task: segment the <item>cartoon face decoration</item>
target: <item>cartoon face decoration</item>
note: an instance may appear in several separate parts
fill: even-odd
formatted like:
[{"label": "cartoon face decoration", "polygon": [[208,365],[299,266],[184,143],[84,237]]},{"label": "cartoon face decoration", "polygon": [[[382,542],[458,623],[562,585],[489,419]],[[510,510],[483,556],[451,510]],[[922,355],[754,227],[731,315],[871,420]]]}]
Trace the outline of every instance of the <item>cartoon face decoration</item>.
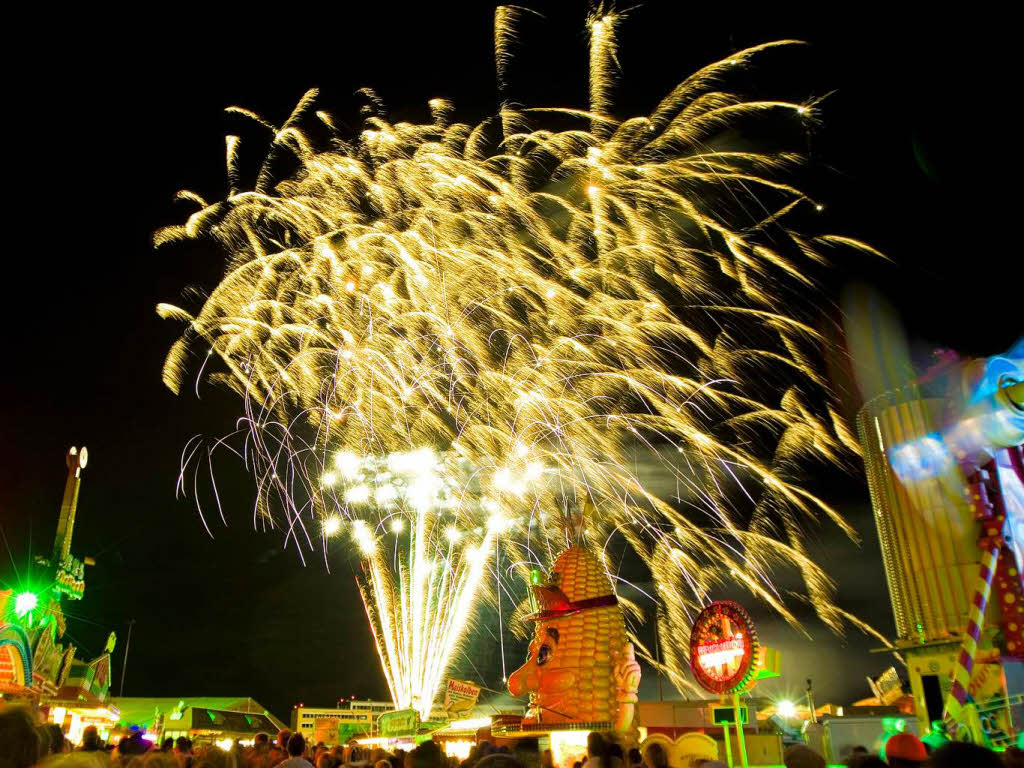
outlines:
[{"label": "cartoon face decoration", "polygon": [[571,722],[605,723],[620,730],[628,730],[632,722],[639,679],[639,669],[626,635],[623,615],[604,569],[594,556],[582,548],[574,547],[563,552],[555,563],[551,583],[535,588],[541,611],[532,618],[536,624],[526,663],[511,675],[508,682],[510,692],[516,696],[530,695],[531,708],[525,723],[552,724]]},{"label": "cartoon face decoration", "polygon": [[[554,622],[538,623],[534,638],[529,647],[527,663],[509,677],[509,690],[516,696],[531,694],[531,708],[536,711],[532,714],[537,722],[565,722],[574,719],[565,709],[575,709],[573,692],[579,675],[579,661],[576,654],[568,651],[560,653],[561,632]],[[538,700],[543,691],[543,709]]]}]

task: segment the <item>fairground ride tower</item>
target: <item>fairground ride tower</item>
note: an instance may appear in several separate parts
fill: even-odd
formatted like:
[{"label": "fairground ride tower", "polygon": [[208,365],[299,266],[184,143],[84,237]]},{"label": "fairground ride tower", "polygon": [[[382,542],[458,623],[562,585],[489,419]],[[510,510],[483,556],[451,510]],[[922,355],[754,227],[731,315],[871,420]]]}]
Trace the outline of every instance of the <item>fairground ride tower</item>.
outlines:
[{"label": "fairground ride tower", "polygon": [[1024,348],[1007,356],[947,364],[915,381],[869,400],[858,415],[858,429],[897,632],[896,645],[906,662],[921,732],[943,728],[948,735],[998,747],[1007,745],[1024,726],[1024,582],[1021,575],[1024,547]]}]

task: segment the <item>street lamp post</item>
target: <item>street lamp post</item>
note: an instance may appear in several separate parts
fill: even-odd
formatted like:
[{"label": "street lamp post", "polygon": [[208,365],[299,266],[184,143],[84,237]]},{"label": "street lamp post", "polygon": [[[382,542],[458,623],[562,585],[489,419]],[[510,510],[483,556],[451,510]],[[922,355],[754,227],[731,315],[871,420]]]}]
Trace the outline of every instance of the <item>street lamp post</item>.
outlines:
[{"label": "street lamp post", "polygon": [[124,686],[127,662],[133,626],[136,622],[135,618],[129,621],[128,633],[126,641],[122,667],[122,673],[121,677],[119,697],[123,697],[124,691]]}]

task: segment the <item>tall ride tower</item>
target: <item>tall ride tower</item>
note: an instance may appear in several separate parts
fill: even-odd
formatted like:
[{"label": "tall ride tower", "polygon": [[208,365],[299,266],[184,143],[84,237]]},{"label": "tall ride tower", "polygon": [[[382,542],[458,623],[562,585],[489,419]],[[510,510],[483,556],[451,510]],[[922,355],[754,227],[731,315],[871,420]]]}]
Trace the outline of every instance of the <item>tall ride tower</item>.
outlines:
[{"label": "tall ride tower", "polygon": [[66,463],[68,471],[50,565],[54,568],[54,589],[72,599],[80,599],[84,591],[84,565],[89,564],[89,557],[84,563],[73,556],[70,551],[75,521],[82,471],[87,466],[88,452],[84,446],[80,449],[71,446],[66,455]]},{"label": "tall ride tower", "polygon": [[958,736],[998,746],[1007,743],[1024,725],[1024,582],[1021,575],[1024,530],[1024,352],[948,365],[921,378],[869,400],[858,415],[858,428],[897,632],[896,644],[905,656],[922,733],[938,720]]}]

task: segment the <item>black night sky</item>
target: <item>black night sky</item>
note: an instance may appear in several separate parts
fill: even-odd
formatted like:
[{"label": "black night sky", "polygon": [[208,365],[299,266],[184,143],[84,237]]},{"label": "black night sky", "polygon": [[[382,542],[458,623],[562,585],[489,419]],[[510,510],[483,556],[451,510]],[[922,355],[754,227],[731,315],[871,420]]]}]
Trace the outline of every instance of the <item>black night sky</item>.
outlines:
[{"label": "black night sky", "polygon": [[[171,197],[185,187],[212,199],[226,194],[223,134],[238,129],[222,108],[243,105],[279,124],[308,87],[322,88],[321,103],[358,128],[357,87],[373,86],[399,119],[423,119],[432,96],[454,98],[460,119],[474,122],[495,108],[491,4],[383,2],[358,6],[236,5],[222,13],[167,4],[115,14],[88,5],[65,14],[40,8],[33,23],[7,30],[4,282],[3,414],[0,453],[0,583],[8,587],[24,579],[31,552],[47,553],[52,545],[69,444],[89,447],[73,550],[99,563],[88,571],[85,600],[68,606],[69,634],[84,656],[99,652],[111,628],[119,634],[114,691],[118,689],[127,623],[136,619],[124,693],[135,696],[251,695],[282,717],[295,701],[327,706],[341,696],[383,697],[386,689],[347,561],[302,566],[276,535],[257,535],[250,526],[251,487],[243,474],[226,471],[221,483],[230,526],[208,538],[190,501],[174,499],[181,450],[193,434],[220,435],[232,427],[238,403],[208,386],[175,398],[160,382],[161,363],[179,328],[156,318],[157,301],[177,302],[185,285],[214,286],[223,264],[218,254],[196,247],[153,252],[151,231],[183,218]],[[947,346],[969,354],[997,354],[1023,331],[1017,202],[1020,140],[1009,48],[999,40],[1000,19],[927,13],[908,20],[856,4],[841,12],[748,14],[738,7],[652,0],[634,8],[620,28],[620,116],[647,110],[685,75],[733,51],[771,39],[798,38],[811,44],[753,72],[757,91],[797,100],[828,95],[808,146],[830,231],[870,241],[894,261],[850,258],[837,266],[832,302],[849,279],[873,283],[899,308],[918,349]],[[889,634],[893,629],[866,488],[858,469],[816,475],[809,481],[864,534],[859,548],[828,527],[809,531],[809,540],[840,583],[840,604]],[[586,106],[585,2],[532,3],[547,16],[524,24],[512,95],[526,104]],[[843,641],[812,620],[813,644],[785,629],[764,610],[751,605],[769,642],[783,648],[786,676],[777,688],[798,691],[813,676],[820,701],[843,703],[869,694],[863,675],[880,673],[890,660],[866,653],[878,643],[852,634]],[[472,650],[482,683],[501,688],[500,657],[483,631]],[[522,660],[520,648],[505,649],[509,672]],[[647,675],[643,695],[657,695],[653,674]]]}]

